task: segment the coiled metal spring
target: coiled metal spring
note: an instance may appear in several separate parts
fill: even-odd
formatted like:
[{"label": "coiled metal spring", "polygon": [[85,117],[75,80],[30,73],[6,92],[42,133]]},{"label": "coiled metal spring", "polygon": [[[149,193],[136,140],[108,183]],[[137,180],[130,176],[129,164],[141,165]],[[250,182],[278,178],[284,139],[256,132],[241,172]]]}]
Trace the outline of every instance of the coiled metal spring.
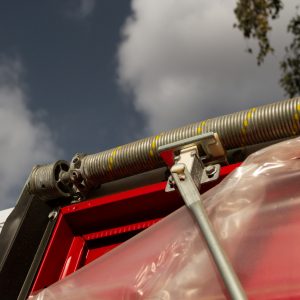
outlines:
[{"label": "coiled metal spring", "polygon": [[183,127],[160,133],[160,134],[102,152],[95,154],[86,156],[82,159],[81,172],[85,182],[88,182],[90,186],[96,186],[102,183],[143,172],[162,166],[163,162],[160,157],[157,150],[159,146],[163,145],[204,133],[211,132],[217,132],[225,149],[233,149],[243,146],[281,139],[299,134],[300,130],[300,97],[266,105],[239,112],[191,124]]}]

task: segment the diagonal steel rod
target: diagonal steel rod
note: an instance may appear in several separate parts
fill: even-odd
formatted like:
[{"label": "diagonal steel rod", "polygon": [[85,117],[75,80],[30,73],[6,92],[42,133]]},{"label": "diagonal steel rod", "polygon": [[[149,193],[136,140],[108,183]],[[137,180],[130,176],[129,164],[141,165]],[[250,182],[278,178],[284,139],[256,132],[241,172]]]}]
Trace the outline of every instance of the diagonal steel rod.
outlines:
[{"label": "diagonal steel rod", "polygon": [[218,240],[202,202],[200,194],[194,182],[190,173],[187,169],[184,164],[178,163],[171,168],[172,175],[182,197],[186,205],[196,221],[203,235],[217,267],[221,275],[225,285],[232,299],[237,300],[244,300],[248,299],[246,294],[223,249]]}]

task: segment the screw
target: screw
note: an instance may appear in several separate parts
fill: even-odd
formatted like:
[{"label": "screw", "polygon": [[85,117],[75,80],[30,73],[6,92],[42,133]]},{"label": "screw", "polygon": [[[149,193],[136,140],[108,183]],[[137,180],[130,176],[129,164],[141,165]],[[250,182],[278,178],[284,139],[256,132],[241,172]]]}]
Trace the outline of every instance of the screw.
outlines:
[{"label": "screw", "polygon": [[197,153],[196,150],[194,150],[190,152],[191,157],[194,157],[196,154]]},{"label": "screw", "polygon": [[178,155],[174,157],[174,161],[175,163],[179,161],[180,159],[180,155]]},{"label": "screw", "polygon": [[74,158],[72,162],[73,162],[75,168],[79,169],[81,165],[81,161],[79,156],[78,156]]},{"label": "screw", "polygon": [[184,181],[186,178],[185,174],[178,174],[178,177],[180,181]]},{"label": "screw", "polygon": [[49,213],[48,218],[52,220],[56,219],[57,215],[58,215],[57,211],[53,211]]},{"label": "screw", "polygon": [[185,164],[181,163],[175,163],[177,164],[173,165],[170,171],[172,172],[170,173],[176,173],[181,181],[184,181],[186,177],[184,173],[185,168]]},{"label": "screw", "polygon": [[213,177],[216,172],[217,172],[217,169],[215,165],[211,165],[207,166],[205,170],[207,175],[209,178]]},{"label": "screw", "polygon": [[83,200],[83,197],[78,193],[77,193],[73,195],[73,198],[71,202],[72,204],[77,203]]},{"label": "screw", "polygon": [[170,176],[168,180],[169,186],[172,188],[176,187],[175,186],[175,182],[172,176]]}]

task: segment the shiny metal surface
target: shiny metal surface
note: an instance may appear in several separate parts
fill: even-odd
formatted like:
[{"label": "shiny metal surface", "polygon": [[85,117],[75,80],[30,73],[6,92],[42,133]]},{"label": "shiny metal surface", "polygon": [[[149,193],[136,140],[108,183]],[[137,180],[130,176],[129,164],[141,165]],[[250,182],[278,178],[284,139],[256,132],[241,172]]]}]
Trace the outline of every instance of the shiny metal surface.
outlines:
[{"label": "shiny metal surface", "polygon": [[[205,209],[202,200],[199,190],[201,183],[202,175],[210,174],[212,177],[205,177],[209,180],[212,180],[216,170],[216,165],[208,165],[205,169],[205,166],[201,160],[198,146],[192,142],[189,146],[188,143],[191,139],[186,139],[181,142],[181,146],[178,145],[179,148],[174,147],[174,144],[166,145],[163,149],[167,152],[171,150],[175,156],[175,152],[179,151],[173,164],[170,169],[171,175],[186,205],[197,224],[205,240],[217,268],[232,299],[237,300],[245,300],[247,297],[243,287],[218,239],[217,235]],[[204,139],[205,141],[205,135],[198,135],[198,141],[199,143]],[[161,155],[164,159],[167,156]]]},{"label": "shiny metal surface", "polygon": [[[72,159],[70,168],[63,167],[60,171],[54,172],[49,165],[36,167],[32,172],[30,184],[30,192],[49,199],[53,199],[62,196],[67,197],[71,195],[82,198],[95,188],[99,188],[101,184],[156,169],[165,165],[158,152],[158,147],[206,133],[212,132],[217,133],[224,148],[228,150],[294,136],[300,134],[300,98],[295,98],[263,106],[195,123],[186,126],[161,133],[157,135],[95,154],[90,155],[78,154]],[[52,179],[54,174],[56,178]]]},{"label": "shiny metal surface", "polygon": [[88,155],[82,158],[80,172],[84,182],[91,186],[97,186],[102,183],[114,180],[160,167],[164,164],[158,153],[159,146],[168,144],[204,133],[211,132],[217,132],[225,149],[232,149],[247,145],[251,145],[297,135],[300,131],[300,125],[299,121],[300,111],[300,98],[295,98],[263,106],[195,123],[186,126],[161,133],[160,134],[102,152],[96,154]]},{"label": "shiny metal surface", "polygon": [[69,197],[71,192],[70,186],[62,181],[68,173],[69,168],[69,164],[65,161],[60,160],[54,163],[46,165],[40,166],[35,166],[32,171],[28,183],[29,193],[39,196],[40,199],[45,200],[53,199],[63,197]]},{"label": "shiny metal surface", "polygon": [[[171,170],[174,179],[182,197],[186,205],[197,223],[206,242],[210,252],[218,269],[226,287],[232,299],[237,300],[244,300],[248,299],[246,294],[229,260],[218,239],[212,224],[211,223],[202,202],[200,194],[190,174],[184,166],[183,163],[183,170],[178,172],[173,168],[177,166],[175,163]],[[180,172],[181,171],[185,178],[180,177]]]}]

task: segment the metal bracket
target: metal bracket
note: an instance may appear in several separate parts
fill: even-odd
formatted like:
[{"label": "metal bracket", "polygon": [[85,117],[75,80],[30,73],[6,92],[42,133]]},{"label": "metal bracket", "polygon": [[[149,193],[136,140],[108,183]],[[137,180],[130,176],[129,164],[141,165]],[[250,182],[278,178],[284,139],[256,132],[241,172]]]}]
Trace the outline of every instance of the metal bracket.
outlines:
[{"label": "metal bracket", "polygon": [[[222,158],[224,161],[225,152],[218,138],[217,134],[211,133],[198,136],[175,143],[164,146],[158,149],[161,155],[170,168],[172,178],[168,180],[166,191],[177,187],[185,203],[198,225],[201,231],[218,269],[232,299],[239,300],[243,300],[247,299],[245,292],[226,255],[219,241],[202,202],[199,190],[200,186],[204,182],[210,181],[218,177],[220,165],[212,165],[205,167],[205,158],[207,163],[208,158],[212,161]],[[201,159],[200,145],[205,152]]]},{"label": "metal bracket", "polygon": [[73,189],[73,193],[72,197],[73,199],[71,203],[76,203],[81,201],[85,199],[85,195],[86,195],[89,189],[89,187],[84,179],[83,180],[82,173],[82,161],[83,159],[86,155],[82,153],[77,153],[72,159],[70,165],[69,174]]},{"label": "metal bracket", "polygon": [[[208,133],[197,136],[159,147],[158,151],[163,159],[170,168],[176,164],[185,164],[193,179],[193,180],[198,188],[202,185],[209,182],[217,180],[219,178],[220,168],[220,162],[226,163],[226,153],[216,133]],[[168,183],[166,187],[166,192],[170,192],[175,190],[175,183],[172,175],[168,178]]]}]

